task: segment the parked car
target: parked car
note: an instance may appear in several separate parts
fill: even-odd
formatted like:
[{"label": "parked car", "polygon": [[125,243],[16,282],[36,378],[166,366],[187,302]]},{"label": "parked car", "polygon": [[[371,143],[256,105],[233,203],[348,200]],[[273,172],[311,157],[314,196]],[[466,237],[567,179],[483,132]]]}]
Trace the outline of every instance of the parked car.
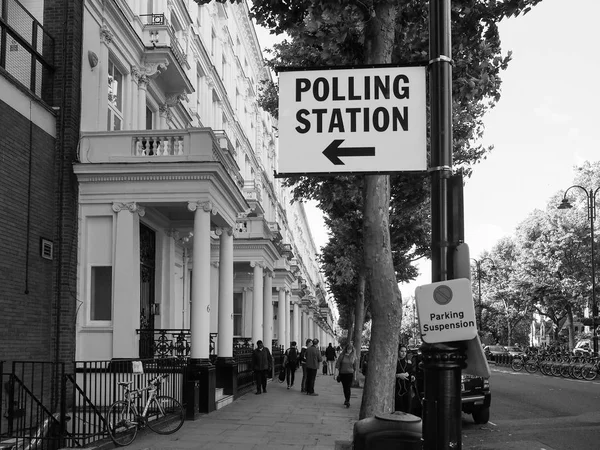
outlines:
[{"label": "parked car", "polygon": [[489,345],[484,347],[484,352],[488,361],[494,361],[496,360],[496,356],[500,355],[504,355],[508,353],[504,346],[498,345]]},{"label": "parked car", "polygon": [[515,357],[524,355],[525,354],[519,347],[515,346],[506,346],[505,348],[508,353],[511,357]]},{"label": "parked car", "polygon": [[471,414],[475,423],[480,424],[488,423],[490,416],[491,394],[489,380],[490,379],[466,374],[463,373],[461,379],[461,389],[462,411],[467,414]]},{"label": "parked car", "polygon": [[[488,422],[490,417],[491,393],[489,379],[487,378],[461,373],[461,401],[462,405],[461,410],[466,414],[471,414],[476,424],[484,424]],[[422,368],[419,364],[421,358],[420,354],[415,357],[417,366],[415,371],[416,385],[420,396],[421,402],[413,400],[413,408],[410,413],[422,417],[422,401],[424,397],[424,378]]]}]

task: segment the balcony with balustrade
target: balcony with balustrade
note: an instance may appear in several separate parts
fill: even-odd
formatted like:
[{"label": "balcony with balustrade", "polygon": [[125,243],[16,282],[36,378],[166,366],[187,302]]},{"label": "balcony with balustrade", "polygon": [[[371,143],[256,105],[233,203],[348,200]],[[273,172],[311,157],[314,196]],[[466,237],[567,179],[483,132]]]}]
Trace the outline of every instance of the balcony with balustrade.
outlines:
[{"label": "balcony with balustrade", "polygon": [[178,34],[183,33],[176,31],[172,24],[170,24],[164,14],[149,14],[139,16],[142,22],[141,39],[145,47],[144,54],[144,59],[146,63],[152,63],[163,64],[165,68],[157,79],[157,82],[163,91],[169,94],[191,93],[193,90],[185,71],[190,69],[188,58],[179,41]]},{"label": "balcony with balustrade", "polygon": [[131,164],[164,163],[181,163],[183,168],[189,162],[207,163],[207,170],[210,170],[209,163],[216,163],[224,168],[240,190],[245,186],[228,140],[224,132],[215,132],[207,127],[183,130],[106,131],[94,132],[82,132],[79,153],[79,164],[90,164],[123,163]]}]

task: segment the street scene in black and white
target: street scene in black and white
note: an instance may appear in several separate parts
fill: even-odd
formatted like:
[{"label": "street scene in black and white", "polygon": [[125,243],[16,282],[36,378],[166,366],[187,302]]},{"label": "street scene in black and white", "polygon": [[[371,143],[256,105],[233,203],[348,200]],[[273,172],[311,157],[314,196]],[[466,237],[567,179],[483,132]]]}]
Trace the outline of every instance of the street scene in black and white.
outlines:
[{"label": "street scene in black and white", "polygon": [[586,0],[566,4],[558,0],[303,0],[0,0],[0,450],[60,450],[69,448],[358,450],[362,449],[477,450],[594,450],[600,447],[600,315],[598,305],[600,167],[596,75],[600,70],[594,36],[600,3]]}]

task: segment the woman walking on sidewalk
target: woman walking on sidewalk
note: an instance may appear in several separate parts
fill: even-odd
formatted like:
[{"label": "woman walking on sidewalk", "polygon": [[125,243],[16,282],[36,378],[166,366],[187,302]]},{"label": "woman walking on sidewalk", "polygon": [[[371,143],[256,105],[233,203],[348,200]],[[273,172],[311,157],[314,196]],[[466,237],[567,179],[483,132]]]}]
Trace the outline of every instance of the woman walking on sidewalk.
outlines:
[{"label": "woman walking on sidewalk", "polygon": [[345,400],[344,404],[348,409],[350,406],[351,384],[356,380],[357,374],[357,360],[353,344],[351,341],[344,349],[338,358],[335,365],[337,374],[337,378],[336,379],[342,383]]}]

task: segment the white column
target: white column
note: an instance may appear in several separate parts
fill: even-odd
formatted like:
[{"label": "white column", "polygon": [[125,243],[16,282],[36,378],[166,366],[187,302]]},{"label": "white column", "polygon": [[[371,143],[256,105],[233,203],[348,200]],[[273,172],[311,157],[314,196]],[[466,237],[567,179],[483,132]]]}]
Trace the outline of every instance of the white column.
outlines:
[{"label": "white column", "polygon": [[191,352],[190,357],[196,359],[209,359],[210,325],[210,216],[213,206],[211,202],[188,202],[188,209],[195,212],[194,217],[194,231],[192,255],[192,286],[191,319],[190,329],[191,333]]},{"label": "white column", "polygon": [[233,250],[233,230],[229,228],[217,230],[217,234],[220,235],[219,260],[219,286],[218,309],[218,357],[233,357],[233,334],[234,330],[233,319],[233,287],[234,279]]},{"label": "white column", "polygon": [[140,75],[138,82],[138,91],[137,95],[138,99],[137,114],[137,129],[141,130],[145,129],[146,105],[146,93],[148,81],[148,77],[145,75]]},{"label": "white column", "polygon": [[159,106],[159,129],[164,130],[168,129],[168,122],[169,108],[166,104]]},{"label": "white column", "polygon": [[140,262],[139,239],[139,216],[144,216],[144,209],[134,202],[130,203],[113,203],[112,208],[116,215],[116,227],[113,290],[114,294],[113,307],[113,329],[112,358],[134,358],[139,357],[139,352],[135,330],[140,328]]},{"label": "white column", "polygon": [[301,337],[302,343],[300,344],[304,345],[306,341],[309,337],[308,320],[308,313],[305,311],[303,309],[301,313],[302,317],[302,330]]},{"label": "white column", "polygon": [[263,321],[264,341],[264,345],[271,350],[273,337],[273,311],[272,288],[273,272],[266,272],[264,279],[263,310]]},{"label": "white column", "polygon": [[108,79],[109,51],[109,47],[113,39],[113,34],[106,26],[102,26],[100,30],[100,39],[101,43],[100,48],[99,62],[98,67],[99,81],[97,124],[97,130],[107,130],[108,95]]},{"label": "white column", "polygon": [[124,129],[133,130],[138,128],[137,122],[138,112],[137,114],[138,100],[138,85],[140,73],[139,69],[135,66],[131,66],[130,79],[130,88],[128,91],[128,97],[129,111],[125,111],[126,117],[124,123]]},{"label": "white column", "polygon": [[285,296],[285,311],[286,315],[285,328],[285,349],[289,348],[291,339],[291,319],[290,308],[291,292],[287,289]]},{"label": "white column", "polygon": [[285,309],[285,292],[284,288],[277,288],[278,294],[278,345],[285,346],[285,322],[286,318]]},{"label": "white column", "polygon": [[300,322],[300,316],[299,318],[300,311],[299,306],[297,302],[294,302],[293,305],[293,340],[296,341],[298,346],[301,347],[301,343]]},{"label": "white column", "polygon": [[308,331],[309,335],[308,337],[309,339],[313,339],[315,338],[314,331],[314,324],[313,319],[312,312],[309,312],[308,315]]},{"label": "white column", "polygon": [[263,340],[263,291],[264,287],[263,280],[263,268],[260,262],[252,261],[250,266],[254,268],[253,277],[253,304],[252,338],[254,345],[259,340]]}]

